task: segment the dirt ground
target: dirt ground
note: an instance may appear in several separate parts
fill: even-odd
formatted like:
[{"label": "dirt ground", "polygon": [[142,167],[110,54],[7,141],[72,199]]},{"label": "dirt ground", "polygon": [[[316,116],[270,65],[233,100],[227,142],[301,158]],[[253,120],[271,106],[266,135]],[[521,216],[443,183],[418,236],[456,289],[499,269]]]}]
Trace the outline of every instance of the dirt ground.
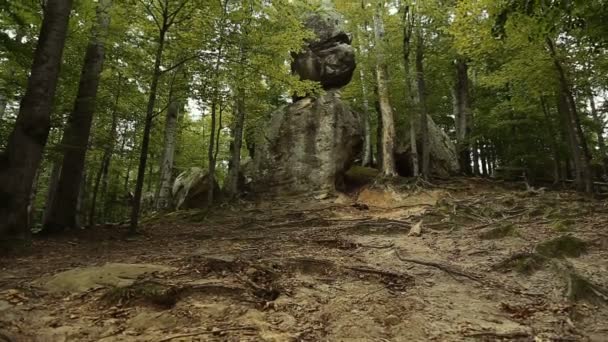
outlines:
[{"label": "dirt ground", "polygon": [[0,259],[0,330],[7,341],[434,341],[608,341],[608,202],[586,199],[574,193],[517,189],[516,185],[473,179],[459,179],[432,185],[401,184],[369,186],[347,195],[238,203],[209,211],[190,211],[146,218],[141,237],[124,239],[125,227],[109,226],[44,240],[36,240],[27,254]]}]

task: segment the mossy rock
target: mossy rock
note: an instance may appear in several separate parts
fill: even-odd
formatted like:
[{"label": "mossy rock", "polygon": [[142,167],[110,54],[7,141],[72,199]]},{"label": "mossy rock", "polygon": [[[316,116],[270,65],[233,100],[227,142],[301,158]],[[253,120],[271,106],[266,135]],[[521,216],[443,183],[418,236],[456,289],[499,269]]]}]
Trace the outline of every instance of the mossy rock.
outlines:
[{"label": "mossy rock", "polygon": [[479,234],[479,238],[488,240],[493,239],[498,239],[510,236],[516,235],[516,229],[514,225],[510,224],[506,224],[498,227],[493,228],[483,232]]},{"label": "mossy rock", "polygon": [[580,239],[567,235],[565,235],[560,237],[540,243],[536,248],[536,251],[543,256],[554,258],[563,257],[578,257],[587,252],[587,243]]},{"label": "mossy rock", "polygon": [[353,184],[360,185],[370,184],[378,177],[380,173],[377,169],[368,167],[357,166],[353,166],[346,172],[345,177],[346,182]]}]

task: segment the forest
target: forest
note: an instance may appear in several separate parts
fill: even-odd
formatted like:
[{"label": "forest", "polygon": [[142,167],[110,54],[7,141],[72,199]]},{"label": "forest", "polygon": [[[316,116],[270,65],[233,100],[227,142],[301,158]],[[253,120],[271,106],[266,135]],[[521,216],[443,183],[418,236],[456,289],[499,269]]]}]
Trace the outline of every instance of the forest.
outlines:
[{"label": "forest", "polygon": [[608,149],[605,130],[608,116],[608,2],[597,0],[0,0],[0,341],[606,341],[608,337]]}]

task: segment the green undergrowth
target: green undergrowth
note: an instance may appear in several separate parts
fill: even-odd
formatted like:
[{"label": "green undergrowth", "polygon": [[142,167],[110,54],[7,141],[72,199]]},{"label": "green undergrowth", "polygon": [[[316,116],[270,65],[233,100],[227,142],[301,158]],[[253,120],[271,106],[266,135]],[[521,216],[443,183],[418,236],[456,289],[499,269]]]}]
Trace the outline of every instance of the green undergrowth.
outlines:
[{"label": "green undergrowth", "polygon": [[564,235],[541,243],[536,246],[536,252],[546,257],[552,258],[567,257],[579,257],[587,252],[587,244],[585,241],[569,235]]}]

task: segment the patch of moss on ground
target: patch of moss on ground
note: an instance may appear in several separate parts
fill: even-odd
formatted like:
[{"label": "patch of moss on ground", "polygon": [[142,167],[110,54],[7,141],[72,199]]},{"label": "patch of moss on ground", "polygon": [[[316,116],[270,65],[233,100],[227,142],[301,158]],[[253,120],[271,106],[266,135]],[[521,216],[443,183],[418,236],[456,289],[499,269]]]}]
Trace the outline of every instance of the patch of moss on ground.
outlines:
[{"label": "patch of moss on ground", "polygon": [[536,251],[543,256],[554,258],[563,257],[578,257],[587,252],[587,243],[580,239],[568,235],[564,235],[557,238],[540,243],[536,248]]},{"label": "patch of moss on ground", "polygon": [[575,223],[575,220],[571,219],[561,219],[563,220],[558,220],[553,223],[552,226],[556,231],[561,232],[566,232],[571,231]]},{"label": "patch of moss on ground", "polygon": [[497,239],[504,238],[504,237],[516,235],[516,229],[514,225],[510,224],[506,224],[495,228],[493,228],[484,232],[480,233],[479,236],[482,239]]}]

